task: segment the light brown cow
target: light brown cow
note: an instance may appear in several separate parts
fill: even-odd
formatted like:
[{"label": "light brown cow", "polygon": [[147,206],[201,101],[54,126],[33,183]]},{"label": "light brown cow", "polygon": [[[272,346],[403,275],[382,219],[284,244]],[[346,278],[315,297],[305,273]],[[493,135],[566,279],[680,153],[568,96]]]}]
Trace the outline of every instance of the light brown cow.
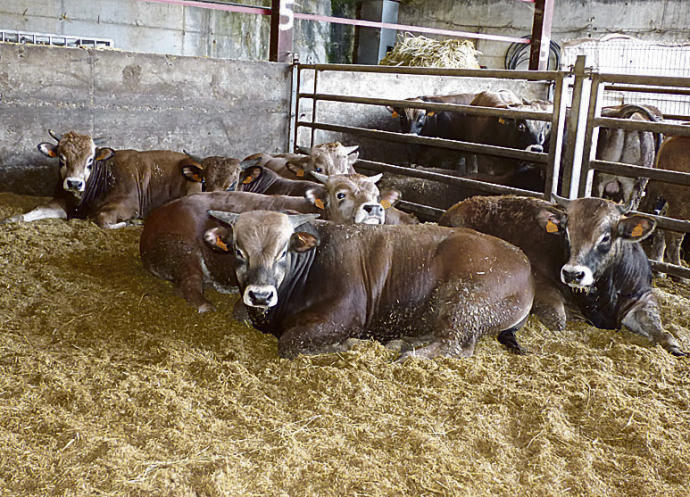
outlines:
[{"label": "light brown cow", "polygon": [[48,218],[92,218],[100,227],[117,228],[124,226],[127,221],[144,217],[153,209],[169,201],[201,190],[201,184],[189,181],[182,175],[181,166],[186,159],[186,155],[176,152],[159,150],[142,152],[133,150],[114,150],[110,148],[97,148],[91,136],[70,132],[60,136],[50,132],[57,141],[57,145],[46,142],[39,144],[38,148],[41,153],[59,160],[61,182],[50,202],[27,213],[9,218],[5,222],[25,222]]},{"label": "light brown cow", "polygon": [[281,154],[273,155],[260,153],[249,156],[244,160],[260,159],[259,165],[268,168],[289,179],[303,179],[308,178],[311,171],[328,175],[354,173],[353,166],[358,157],[357,146],[346,147],[339,142],[319,144],[311,148],[300,148],[305,153],[299,154]]},{"label": "light brown cow", "polygon": [[226,191],[233,191],[237,190],[238,182],[242,169],[249,164],[243,163],[238,159],[220,156],[211,156],[204,158],[195,156],[184,150],[183,151],[190,159],[182,164],[182,173],[188,180],[201,183],[203,192]]}]

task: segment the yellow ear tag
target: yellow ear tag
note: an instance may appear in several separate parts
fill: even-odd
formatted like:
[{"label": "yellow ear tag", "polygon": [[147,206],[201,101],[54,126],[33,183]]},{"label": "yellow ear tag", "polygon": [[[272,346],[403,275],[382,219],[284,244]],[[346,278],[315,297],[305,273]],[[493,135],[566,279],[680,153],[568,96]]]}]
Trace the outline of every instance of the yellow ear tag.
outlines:
[{"label": "yellow ear tag", "polygon": [[393,119],[399,118],[399,114],[395,111],[393,111],[391,115]]},{"label": "yellow ear tag", "polygon": [[548,220],[546,224],[546,231],[549,233],[554,233],[558,231],[558,227],[553,221],[549,220]]},{"label": "yellow ear tag", "polygon": [[305,174],[303,169],[297,169],[296,173],[295,173],[297,177],[304,177]]},{"label": "yellow ear tag", "polygon": [[221,236],[216,235],[215,245],[225,252],[227,252],[229,251],[228,247],[223,241],[220,237]]},{"label": "yellow ear tag", "polygon": [[200,184],[203,180],[203,179],[200,174],[195,173],[193,175],[192,173],[191,179],[195,182],[199,182]]},{"label": "yellow ear tag", "polygon": [[503,118],[499,118],[498,121],[501,124],[505,124],[506,122],[507,121]]},{"label": "yellow ear tag", "polygon": [[430,111],[425,114],[429,117],[433,117],[435,115],[435,111]]},{"label": "yellow ear tag", "polygon": [[247,184],[252,183],[253,179],[252,175],[248,176],[242,181],[243,184]]},{"label": "yellow ear tag", "polygon": [[642,223],[638,223],[633,229],[631,233],[632,236],[634,237],[638,237],[642,235],[644,230],[643,231]]},{"label": "yellow ear tag", "polygon": [[383,200],[382,202],[381,200],[381,205],[382,205],[384,209],[389,209],[391,207],[391,203],[387,200]]},{"label": "yellow ear tag", "polygon": [[315,206],[318,208],[323,210],[325,206],[324,207],[324,202],[319,198],[317,198],[314,202]]}]

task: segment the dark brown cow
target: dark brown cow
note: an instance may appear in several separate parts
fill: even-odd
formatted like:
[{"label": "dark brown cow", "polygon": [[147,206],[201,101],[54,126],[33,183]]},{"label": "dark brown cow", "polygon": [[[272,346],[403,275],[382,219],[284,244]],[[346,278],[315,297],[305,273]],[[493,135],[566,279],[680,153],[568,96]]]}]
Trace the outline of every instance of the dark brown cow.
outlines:
[{"label": "dark brown cow", "polygon": [[[450,139],[463,140],[465,135],[464,120],[464,114],[451,111],[428,111],[424,109],[405,107],[398,107],[386,106],[392,115],[393,119],[399,119],[401,132],[409,134]],[[471,103],[478,93],[463,93],[461,94],[426,96],[415,97],[406,99],[407,101],[416,102],[445,103],[450,104],[467,105]]]},{"label": "dark brown cow", "polygon": [[58,141],[57,145],[42,142],[37,148],[45,155],[59,159],[61,181],[52,200],[46,206],[41,206],[27,213],[9,218],[5,222],[31,221],[47,218],[92,218],[100,227],[115,228],[124,226],[127,221],[144,217],[153,209],[169,201],[202,190],[199,183],[187,181],[181,170],[181,165],[186,159],[185,154],[169,151],[155,151],[115,150],[108,148],[97,148],[90,136],[69,132],[62,136],[50,134]]},{"label": "dark brown cow", "polygon": [[145,221],[140,240],[140,252],[144,267],[156,276],[173,282],[184,298],[202,312],[213,310],[213,306],[203,297],[203,286],[211,286],[220,292],[231,292],[236,286],[233,270],[226,265],[227,257],[222,257],[203,242],[205,232],[219,225],[207,215],[207,210],[214,209],[236,212],[260,209],[284,210],[307,213],[320,211],[306,198],[238,192],[213,192],[187,196],[169,203],[153,211]]},{"label": "dark brown cow", "polygon": [[228,266],[234,266],[244,305],[257,329],[277,335],[280,356],[291,358],[303,353],[316,354],[341,349],[349,338],[372,338],[383,341],[409,336],[432,335],[432,343],[407,354],[428,358],[440,355],[472,356],[477,339],[488,334],[498,335],[498,339],[512,350],[521,352],[514,333],[524,322],[532,303],[533,285],[528,260],[520,250],[504,241],[469,230],[452,230],[431,225],[397,226],[340,226],[330,223],[312,222],[313,216],[291,216],[275,212],[257,211],[238,214],[211,210],[212,215],[227,223],[231,234],[207,238],[228,253]]},{"label": "dark brown cow", "polygon": [[[313,181],[303,180],[295,180],[284,177],[269,168],[257,165],[248,165],[240,175],[239,190],[248,192],[275,195],[304,196],[307,191],[315,189],[324,190],[323,186]],[[258,158],[253,160],[244,162],[251,163],[259,162],[262,160]]]},{"label": "dark brown cow", "polygon": [[[651,180],[648,184],[645,211],[650,212],[658,201],[664,201],[667,207],[662,214],[670,217],[683,220],[690,220],[690,187]],[[672,171],[690,173],[690,137],[678,136],[673,136],[665,139],[658,153],[656,164],[656,168]],[[657,230],[654,239],[651,258],[661,262],[666,251],[668,261],[674,264],[681,265],[681,248],[685,234],[666,230]]]},{"label": "dark brown cow", "polygon": [[281,154],[273,155],[260,153],[249,156],[244,160],[260,159],[257,165],[265,167],[273,170],[285,178],[298,180],[308,178],[311,171],[328,175],[355,173],[353,166],[358,157],[357,146],[347,147],[338,142],[319,144],[310,149],[302,148],[303,154]]},{"label": "dark brown cow", "polygon": [[472,197],[459,203],[447,211],[438,222],[443,225],[468,227],[499,237],[521,248],[531,261],[537,287],[535,298],[534,311],[549,328],[562,329],[566,324],[566,306],[575,306],[589,322],[600,328],[611,329],[627,328],[662,346],[674,355],[685,355],[676,339],[663,329],[656,300],[651,290],[651,271],[649,262],[638,242],[650,235],[656,225],[652,219],[638,215],[626,216],[619,205],[603,199],[588,198],[571,201],[566,210],[538,199],[511,196],[497,197]]},{"label": "dark brown cow", "polygon": [[201,183],[203,192],[228,191],[233,191],[237,190],[238,183],[242,169],[250,164],[244,163],[237,159],[220,156],[211,156],[204,158],[195,156],[184,150],[189,160],[184,162],[182,166],[182,172],[188,180]]}]

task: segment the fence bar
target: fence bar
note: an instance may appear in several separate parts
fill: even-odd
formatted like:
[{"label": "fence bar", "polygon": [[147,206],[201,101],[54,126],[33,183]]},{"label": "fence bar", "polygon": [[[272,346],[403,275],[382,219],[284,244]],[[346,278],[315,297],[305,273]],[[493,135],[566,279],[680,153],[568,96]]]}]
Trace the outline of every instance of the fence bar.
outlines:
[{"label": "fence bar", "polygon": [[529,66],[529,70],[546,70],[548,67],[548,62],[550,49],[552,22],[554,7],[554,0],[535,0],[535,5],[532,30]]},{"label": "fence bar", "polygon": [[648,86],[626,86],[606,85],[604,90],[608,91],[633,92],[642,93],[669,94],[678,95],[690,95],[690,89],[671,88]]},{"label": "fence bar", "polygon": [[576,198],[581,169],[584,140],[585,118],[587,114],[583,102],[588,102],[590,88],[589,81],[585,72],[586,56],[582,55],[577,57],[573,72],[574,76],[572,103],[568,120],[568,125],[565,140],[566,145],[563,175],[561,183],[563,195],[568,198]]},{"label": "fence bar", "polygon": [[563,97],[564,82],[566,77],[566,73],[560,73],[556,80],[553,105],[553,112],[551,126],[551,141],[549,151],[548,163],[545,173],[545,190],[544,194],[545,198],[550,198],[552,192],[558,192],[559,174],[563,140],[563,133],[566,121],[567,105],[567,99]]},{"label": "fence bar", "polygon": [[406,74],[410,75],[451,76],[481,78],[494,78],[539,81],[552,81],[556,79],[558,71],[525,71],[503,70],[477,69],[453,69],[437,68],[415,67],[345,64],[300,64],[300,69],[330,71],[359,72],[390,74]]},{"label": "fence bar", "polygon": [[657,228],[667,229],[671,231],[684,232],[690,232],[690,221],[686,221],[668,217],[660,216],[645,212],[631,211],[630,214],[637,214],[648,217],[654,219],[657,223]]},{"label": "fence bar", "polygon": [[687,268],[666,263],[650,260],[652,269],[666,273],[676,276],[690,279],[690,268]]},{"label": "fence bar", "polygon": [[399,142],[426,145],[447,149],[463,151],[479,154],[516,159],[541,165],[547,163],[548,155],[544,153],[532,152],[495,146],[437,138],[425,137],[400,133],[357,127],[329,124],[328,123],[299,121],[297,125],[316,129],[344,133]]},{"label": "fence bar", "polygon": [[653,180],[687,186],[690,186],[690,173],[686,173],[675,171],[670,171],[640,166],[636,166],[624,163],[600,160],[593,160],[589,162],[591,168],[605,173],[637,178],[638,177],[647,177]]},{"label": "fence bar", "polygon": [[627,74],[599,73],[601,81],[608,83],[616,83],[636,85],[655,85],[667,87],[670,86],[674,86],[684,88],[690,88],[690,78],[686,77],[660,76],[633,75]]},{"label": "fence bar", "polygon": [[600,115],[602,106],[604,88],[597,74],[593,74],[589,100],[583,150],[578,183],[578,192],[577,197],[587,197],[591,195],[591,190],[593,179],[593,171],[589,166],[590,162],[596,158],[596,154],[598,138],[594,121],[595,116]]},{"label": "fence bar", "polygon": [[533,120],[548,121],[552,120],[553,114],[548,112],[532,111],[523,111],[508,109],[500,109],[469,105],[426,102],[419,102],[403,100],[362,97],[332,94],[320,94],[301,93],[300,97],[323,101],[353,103],[375,105],[427,109],[437,111],[445,111],[460,112],[464,114],[497,117],[506,117],[521,118]]},{"label": "fence bar", "polygon": [[426,179],[463,188],[469,188],[499,194],[510,194],[540,198],[544,198],[544,194],[527,190],[475,180],[464,177],[452,176],[429,171],[398,166],[380,162],[365,160],[358,160],[355,167],[380,172],[385,172],[422,179]]},{"label": "fence bar", "polygon": [[444,210],[422,204],[401,200],[395,206],[407,212],[411,212],[420,216],[425,220],[436,221],[444,214]]},{"label": "fence bar", "polygon": [[632,119],[609,118],[605,117],[595,117],[593,121],[594,126],[623,129],[637,131],[647,131],[669,135],[690,136],[690,126],[681,124],[672,124],[657,122],[632,120]]}]

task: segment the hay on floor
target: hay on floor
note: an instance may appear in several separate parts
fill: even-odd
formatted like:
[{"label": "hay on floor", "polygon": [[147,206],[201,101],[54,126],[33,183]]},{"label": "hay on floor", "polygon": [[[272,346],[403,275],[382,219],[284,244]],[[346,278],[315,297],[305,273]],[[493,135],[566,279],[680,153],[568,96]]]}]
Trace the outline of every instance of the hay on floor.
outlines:
[{"label": "hay on floor", "polygon": [[[375,342],[364,342],[352,352],[286,360],[277,357],[275,339],[231,319],[235,297],[206,291],[219,312],[200,315],[173,292],[171,285],[145,272],[138,256],[139,227],[108,231],[84,221],[45,220],[25,225],[0,225],[0,495],[209,496],[489,496],[541,495],[686,496],[690,485],[690,371],[688,359],[675,359],[659,347],[652,348],[631,333],[598,330],[581,323],[570,323],[564,331],[550,331],[532,317],[518,336],[531,355],[513,356],[492,339],[481,340],[473,358],[394,363],[395,355]],[[690,349],[690,287],[660,281],[658,291],[666,326]],[[37,200],[0,193],[0,218],[28,209]]]},{"label": "hay on floor", "polygon": [[476,55],[480,53],[475,48],[473,43],[467,40],[449,39],[438,40],[420,36],[415,36],[409,33],[398,35],[398,39],[392,50],[380,61],[380,65],[434,67],[464,69],[480,69]]}]

